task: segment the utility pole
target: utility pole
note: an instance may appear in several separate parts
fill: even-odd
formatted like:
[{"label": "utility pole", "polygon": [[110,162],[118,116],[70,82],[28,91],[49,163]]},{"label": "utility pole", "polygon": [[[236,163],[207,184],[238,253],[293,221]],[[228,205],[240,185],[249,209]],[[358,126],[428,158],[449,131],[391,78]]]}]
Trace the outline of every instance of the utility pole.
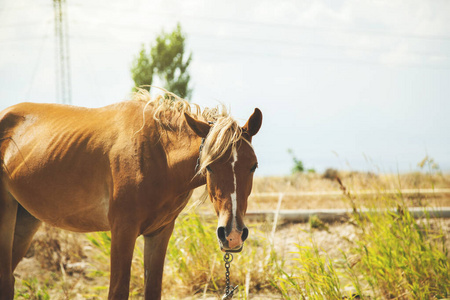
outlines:
[{"label": "utility pole", "polygon": [[63,104],[71,104],[72,101],[71,96],[71,82],[69,48],[68,25],[66,0],[53,0],[55,33],[55,73],[56,95],[56,101]]}]

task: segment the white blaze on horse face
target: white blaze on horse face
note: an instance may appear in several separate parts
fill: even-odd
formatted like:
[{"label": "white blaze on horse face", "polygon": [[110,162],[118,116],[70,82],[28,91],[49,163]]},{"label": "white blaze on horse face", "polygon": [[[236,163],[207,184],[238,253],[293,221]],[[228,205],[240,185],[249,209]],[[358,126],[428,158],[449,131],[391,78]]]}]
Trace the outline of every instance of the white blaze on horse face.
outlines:
[{"label": "white blaze on horse face", "polygon": [[231,163],[233,176],[234,191],[230,195],[232,203],[232,228],[235,228],[236,226],[236,222],[237,200],[236,201],[237,189],[236,177],[235,168],[235,164],[237,160],[237,152],[235,146],[233,149],[233,154],[232,152],[233,159]]}]

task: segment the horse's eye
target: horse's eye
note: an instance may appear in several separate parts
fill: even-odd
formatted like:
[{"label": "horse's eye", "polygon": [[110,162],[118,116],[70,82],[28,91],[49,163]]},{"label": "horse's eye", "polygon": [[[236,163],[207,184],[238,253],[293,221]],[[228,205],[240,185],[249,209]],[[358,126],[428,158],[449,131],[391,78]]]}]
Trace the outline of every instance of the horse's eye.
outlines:
[{"label": "horse's eye", "polygon": [[252,167],[250,171],[252,172],[256,172],[255,171],[258,166],[258,165],[256,162],[253,167]]},{"label": "horse's eye", "polygon": [[212,173],[212,170],[209,165],[208,167],[207,165],[206,170],[211,173]]}]

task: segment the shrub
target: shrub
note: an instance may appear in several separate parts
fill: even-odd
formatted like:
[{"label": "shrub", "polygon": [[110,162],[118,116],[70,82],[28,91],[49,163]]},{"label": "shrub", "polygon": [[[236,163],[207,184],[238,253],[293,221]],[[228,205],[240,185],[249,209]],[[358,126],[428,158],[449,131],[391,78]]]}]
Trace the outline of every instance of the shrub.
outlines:
[{"label": "shrub", "polygon": [[336,180],[339,174],[337,170],[332,168],[327,168],[322,176],[322,178],[332,180]]},{"label": "shrub", "polygon": [[291,171],[292,174],[298,173],[302,173],[306,170],[305,169],[302,161],[298,159],[297,158],[294,154],[293,150],[292,149],[288,149],[288,153],[292,156],[292,161],[293,159],[294,166]]}]

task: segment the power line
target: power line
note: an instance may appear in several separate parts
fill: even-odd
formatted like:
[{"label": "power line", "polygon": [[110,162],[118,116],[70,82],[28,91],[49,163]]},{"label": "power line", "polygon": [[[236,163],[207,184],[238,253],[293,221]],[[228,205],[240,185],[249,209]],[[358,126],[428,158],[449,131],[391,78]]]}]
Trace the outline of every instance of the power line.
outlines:
[{"label": "power line", "polygon": [[[313,62],[326,62],[343,64],[362,65],[372,65],[376,66],[385,65],[382,63],[377,61],[373,61],[344,58],[335,58],[300,55],[295,55],[283,53],[282,55],[274,53],[261,52],[236,50],[232,50],[220,48],[215,48],[210,50],[206,49],[197,48],[198,51],[206,51],[209,55],[213,55],[219,51],[221,53],[227,53],[233,55],[239,55],[265,57],[270,57],[280,59],[288,59],[301,60]],[[343,50],[351,50],[380,53],[385,51],[389,51],[388,49],[384,50],[358,48],[341,46],[331,46],[324,44],[312,44],[302,43],[301,46],[306,47],[336,48]],[[126,42],[113,41],[102,37],[97,38],[95,37],[84,37],[80,35],[71,37],[78,40],[96,42],[103,44],[118,44],[123,45],[128,43]],[[417,68],[441,70],[448,70],[450,66],[443,66],[419,64],[394,64],[395,67],[406,68]],[[408,53],[426,56],[439,55],[448,58],[448,56],[437,53],[409,52]],[[229,40],[242,40],[245,38],[229,38]],[[258,40],[250,39],[250,42],[260,42],[265,40]],[[204,38],[209,38],[206,36],[201,36]]]},{"label": "power line", "polygon": [[[377,53],[385,53],[391,51],[391,49],[373,48],[359,47],[343,45],[337,45],[322,43],[317,43],[294,41],[258,38],[250,37],[226,36],[218,36],[196,33],[190,33],[189,36],[194,38],[209,39],[207,40],[215,39],[223,42],[228,41],[235,42],[254,43],[258,43],[276,45],[283,45],[306,48],[338,49],[336,50],[347,51],[370,52]],[[92,36],[83,36],[78,34],[71,39],[79,39],[84,41],[97,42],[102,44],[106,43],[111,44],[126,44],[129,42],[115,41],[100,35],[99,37]],[[449,58],[449,54],[444,53],[425,51],[413,51],[409,50],[408,53],[411,54],[423,56],[437,56]]]},{"label": "power line", "polygon": [[[199,51],[205,51],[210,55],[214,55],[215,52],[220,51],[220,53],[227,53],[233,55],[258,56],[261,57],[271,57],[281,59],[290,59],[320,62],[327,62],[345,64],[351,64],[355,65],[359,64],[368,65],[384,65],[383,63],[374,61],[348,59],[319,57],[315,56],[295,55],[285,53],[281,55],[272,53],[265,53],[252,51],[232,50],[226,50],[222,48],[215,48],[210,50],[198,48]],[[380,49],[369,49],[341,46],[332,46],[324,44],[312,44],[302,43],[301,46],[306,47],[337,48],[336,49],[369,52],[379,52],[389,51],[387,48],[386,50]],[[113,41],[102,37],[97,38],[95,37],[84,37],[80,35],[71,38],[79,39],[85,41],[97,42],[103,44],[107,43],[110,44],[116,44],[121,45],[128,44],[128,42]],[[442,70],[448,70],[450,66],[417,65],[419,64],[412,65],[410,64],[399,64],[395,67],[408,68],[418,68]],[[409,53],[424,56],[438,55],[442,57],[449,58],[446,54],[418,52],[410,51]],[[43,37],[31,37],[29,38],[1,41],[0,43],[3,43],[33,39],[39,39]],[[246,38],[227,38],[230,40],[242,40]],[[250,41],[257,42],[262,42],[263,40],[250,39]],[[204,38],[209,38],[206,36],[201,36]]]},{"label": "power line", "polygon": [[[389,51],[389,49],[359,47],[344,45],[334,45],[322,43],[313,43],[309,42],[292,40],[274,39],[263,38],[253,37],[225,36],[215,36],[217,35],[198,33],[194,32],[190,32],[189,35],[191,37],[195,37],[211,39],[211,38],[225,40],[244,42],[248,43],[249,42],[262,43],[267,44],[295,46],[305,47],[324,48],[329,48],[353,51],[366,51],[383,53],[384,52]],[[147,32],[149,30],[146,28],[142,28],[138,26],[123,25],[117,24],[108,24],[108,28],[112,28],[116,27],[122,30],[129,30],[134,32],[139,31],[143,31]],[[437,53],[422,51],[409,51],[409,53],[414,54],[428,56],[433,55],[437,55]],[[93,38],[102,42],[107,40],[103,37]],[[446,52],[444,55],[440,54],[442,56],[448,56]],[[78,36],[78,38],[84,38],[86,37]]]},{"label": "power line", "polygon": [[[220,48],[216,48],[208,52],[215,52],[219,51],[222,53],[238,54],[242,55],[251,56],[255,55],[262,56],[277,57],[281,59],[309,59],[313,61],[338,62],[341,63],[364,64],[382,65],[382,63],[376,62],[372,62],[365,60],[359,60],[332,58],[327,58],[314,56],[294,55],[286,54],[280,55],[272,53],[264,53],[251,51],[233,50],[226,50],[221,47]],[[343,51],[352,51],[380,53],[385,53],[391,50],[389,49],[370,49],[339,45],[333,45],[309,43],[286,41],[275,41],[275,43],[312,48],[337,49]],[[224,40],[254,43],[273,43],[273,40],[252,38],[228,37],[219,37],[211,35],[191,34],[191,36],[198,36],[201,38],[211,39],[212,38]],[[438,56],[447,59],[450,57],[446,54],[427,52],[408,51],[409,54],[424,56],[428,57],[431,56]],[[419,65],[409,65],[403,64],[397,66],[439,69],[448,69],[448,67]],[[77,38],[84,40],[93,40],[102,43],[107,43],[112,41],[103,37],[95,38],[86,38],[79,35]]]}]

